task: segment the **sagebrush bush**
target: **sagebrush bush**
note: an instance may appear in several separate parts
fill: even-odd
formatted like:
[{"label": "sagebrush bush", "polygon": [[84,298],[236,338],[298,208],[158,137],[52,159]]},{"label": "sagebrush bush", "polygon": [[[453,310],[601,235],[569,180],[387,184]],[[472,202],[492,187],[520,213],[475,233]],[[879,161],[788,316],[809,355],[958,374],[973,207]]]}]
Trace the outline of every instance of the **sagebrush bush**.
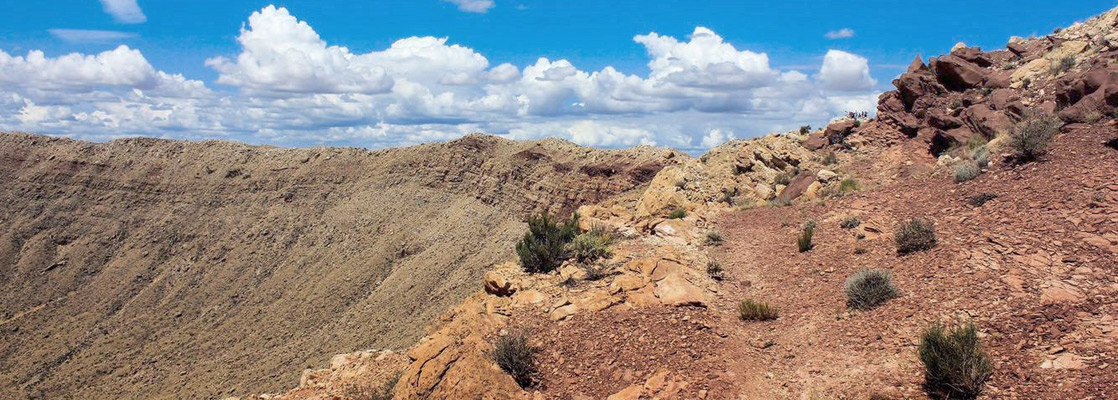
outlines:
[{"label": "sagebrush bush", "polygon": [[967,161],[963,161],[955,166],[954,173],[954,182],[959,183],[969,181],[977,177],[980,173],[980,168],[975,162]]},{"label": "sagebrush bush", "polygon": [[1052,61],[1049,68],[1052,75],[1058,75],[1071,69],[1075,67],[1076,61],[1076,57],[1072,55],[1068,55]]},{"label": "sagebrush bush", "polygon": [[801,233],[797,239],[797,246],[798,250],[802,253],[811,250],[813,247],[813,238],[814,230],[816,226],[812,221],[811,223],[805,224]]},{"label": "sagebrush bush", "polygon": [[838,162],[836,154],[833,152],[829,152],[823,157],[822,162],[825,165],[832,165],[837,163]]},{"label": "sagebrush bush", "polygon": [[840,223],[840,227],[844,229],[852,229],[857,227],[861,224],[861,220],[857,217],[851,216],[853,217],[848,217],[843,219]]},{"label": "sagebrush bush", "polygon": [[774,180],[774,184],[779,185],[787,185],[791,182],[792,176],[791,174],[784,172],[777,174]]},{"label": "sagebrush bush", "polygon": [[918,351],[919,357],[925,368],[925,387],[931,395],[944,399],[973,399],[981,393],[986,382],[992,374],[994,368],[981,347],[976,328],[972,322],[963,326],[949,329],[938,323],[930,327],[923,333]]},{"label": "sagebrush bush", "polygon": [[675,209],[669,213],[668,218],[669,219],[680,219],[686,217],[687,213],[688,212],[684,209]]},{"label": "sagebrush bush", "polygon": [[713,246],[717,246],[722,244],[724,240],[720,232],[712,230],[707,232],[705,238],[705,244]]},{"label": "sagebrush bush", "polygon": [[348,400],[392,400],[394,389],[401,377],[402,373],[396,373],[386,381],[377,386],[373,386],[361,384],[348,384],[342,387],[342,396]]},{"label": "sagebrush bush", "polygon": [[918,219],[913,219],[902,223],[898,226],[894,236],[899,254],[904,254],[931,249],[937,245],[937,241],[933,224],[929,221]]},{"label": "sagebrush bush", "polygon": [[610,247],[615,240],[613,234],[607,231],[592,230],[578,235],[566,246],[570,256],[580,263],[585,263],[592,262],[597,260],[612,257],[612,252]]},{"label": "sagebrush bush", "polygon": [[498,366],[507,373],[523,388],[528,388],[535,384],[537,376],[537,367],[535,358],[540,349],[530,345],[528,335],[523,332],[516,332],[499,337],[495,343],[492,357]]},{"label": "sagebrush bush", "polygon": [[724,268],[719,262],[711,260],[713,261],[708,262],[706,266],[706,271],[709,277],[715,280],[720,280],[724,279]]},{"label": "sagebrush bush", "polygon": [[1059,131],[1063,124],[1062,120],[1053,115],[1040,112],[1029,112],[1023,120],[1014,125],[1007,140],[1007,145],[1013,152],[1014,157],[1020,163],[1036,160],[1046,152],[1048,144]]},{"label": "sagebrush bush", "polygon": [[568,257],[566,245],[573,240],[578,231],[577,214],[561,224],[556,223],[546,212],[537,217],[531,217],[528,222],[529,230],[517,244],[516,249],[522,268],[528,273],[549,273],[559,267]]},{"label": "sagebrush bush", "polygon": [[739,305],[739,318],[746,321],[765,321],[778,319],[779,314],[779,310],[776,308],[764,302],[755,301],[751,299],[745,299]]},{"label": "sagebrush bush", "polygon": [[899,296],[899,292],[892,282],[892,276],[888,271],[877,269],[865,269],[856,273],[847,279],[844,284],[844,293],[846,294],[848,306],[859,310],[870,310],[890,300]]},{"label": "sagebrush bush", "polygon": [[853,178],[846,178],[841,181],[839,186],[839,190],[843,195],[859,190],[860,186],[859,182]]}]

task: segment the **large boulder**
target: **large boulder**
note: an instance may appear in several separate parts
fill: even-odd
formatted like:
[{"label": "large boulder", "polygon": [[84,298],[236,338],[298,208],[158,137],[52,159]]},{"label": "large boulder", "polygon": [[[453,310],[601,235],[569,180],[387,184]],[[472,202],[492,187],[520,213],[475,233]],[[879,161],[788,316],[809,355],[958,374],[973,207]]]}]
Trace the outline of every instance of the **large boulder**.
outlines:
[{"label": "large boulder", "polygon": [[1013,122],[1004,112],[995,110],[986,104],[977,104],[965,110],[964,114],[967,125],[974,131],[980,133],[987,138],[991,138],[995,137],[1000,133],[1008,132],[1012,126]]},{"label": "large boulder", "polygon": [[789,184],[781,191],[777,197],[778,201],[790,201],[802,195],[817,179],[816,175],[805,171],[799,174],[791,180]]},{"label": "large boulder", "polygon": [[858,121],[851,119],[837,121],[828,125],[823,132],[823,136],[829,144],[834,144],[841,143],[845,138],[851,134],[858,125]]},{"label": "large boulder", "polygon": [[967,89],[981,86],[988,74],[986,70],[960,57],[953,54],[934,58],[933,66],[939,81],[945,88],[955,91],[963,91]]}]

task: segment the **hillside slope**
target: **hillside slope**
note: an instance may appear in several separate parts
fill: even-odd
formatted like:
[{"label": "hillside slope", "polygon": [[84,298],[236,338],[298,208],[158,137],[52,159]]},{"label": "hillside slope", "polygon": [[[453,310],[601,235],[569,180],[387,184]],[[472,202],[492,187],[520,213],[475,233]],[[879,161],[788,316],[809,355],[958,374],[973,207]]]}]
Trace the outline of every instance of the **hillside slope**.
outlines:
[{"label": "hillside slope", "polygon": [[371,152],[357,149],[280,149],[214,141],[198,143],[133,138],[98,144],[21,134],[2,134],[0,142],[0,268],[0,398],[213,398],[250,391],[276,391],[297,380],[300,368],[323,362],[329,355],[357,348],[404,348],[415,342],[429,322],[466,296],[488,266],[512,256],[512,243],[524,231],[523,216],[544,209],[562,213],[645,185],[661,167],[687,157],[667,150],[644,148],[622,151],[592,150],[561,141],[518,142],[473,134],[453,142]]}]

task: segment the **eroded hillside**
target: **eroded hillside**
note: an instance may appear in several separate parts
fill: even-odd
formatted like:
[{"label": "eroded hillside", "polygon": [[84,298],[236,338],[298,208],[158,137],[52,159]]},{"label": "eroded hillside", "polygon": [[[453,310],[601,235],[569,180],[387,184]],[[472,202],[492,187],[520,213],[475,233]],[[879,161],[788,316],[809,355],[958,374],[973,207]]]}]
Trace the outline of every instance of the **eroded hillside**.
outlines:
[{"label": "eroded hillside", "polygon": [[512,243],[524,231],[523,216],[546,209],[560,213],[644,186],[662,167],[685,157],[671,151],[648,148],[619,151],[592,150],[561,141],[516,142],[476,134],[448,143],[372,152],[358,149],[279,149],[213,141],[198,143],[133,138],[98,144],[21,134],[2,134],[0,140],[0,301],[0,398],[208,398],[281,389],[297,379],[300,368],[324,362],[330,355],[362,348],[408,348],[421,336],[425,325],[472,291],[488,266],[513,256]]}]

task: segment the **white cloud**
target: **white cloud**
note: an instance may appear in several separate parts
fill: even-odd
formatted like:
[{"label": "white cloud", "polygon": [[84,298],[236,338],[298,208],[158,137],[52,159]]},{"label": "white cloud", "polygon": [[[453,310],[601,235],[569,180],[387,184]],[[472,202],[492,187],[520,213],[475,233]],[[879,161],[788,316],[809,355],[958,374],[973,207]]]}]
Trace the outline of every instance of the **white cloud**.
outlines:
[{"label": "white cloud", "polygon": [[871,77],[867,59],[847,52],[836,50],[829,50],[825,56],[818,78],[826,89],[842,91],[855,91],[871,89],[876,84],[876,80]]},{"label": "white cloud", "polygon": [[104,30],[63,29],[57,28],[47,30],[53,36],[67,42],[74,43],[96,43],[117,42],[138,36],[133,33],[127,32]]},{"label": "white cloud", "polygon": [[325,42],[311,26],[282,8],[268,6],[252,14],[237,38],[239,54],[205,61],[219,75],[214,83],[234,90],[211,91],[205,83],[154,69],[139,51],[125,46],[93,55],[71,54],[51,58],[36,50],[18,57],[0,51],[0,130],[23,130],[101,140],[136,134],[194,139],[215,137],[280,145],[328,144],[384,147],[447,139],[478,131],[525,139],[557,136],[585,145],[612,147],[653,144],[697,152],[731,139],[820,124],[847,111],[873,111],[876,100],[866,58],[834,50],[827,53],[819,70],[814,75],[772,68],[767,54],[737,48],[709,29],[698,26],[686,41],[652,32],[632,39],[645,47],[649,58],[647,75],[628,74],[608,66],[598,70],[583,70],[568,60],[541,58],[529,65],[493,64],[473,49],[436,37],[404,37],[385,49],[361,53]]},{"label": "white cloud", "polygon": [[100,0],[105,12],[109,14],[119,23],[134,24],[144,23],[147,19],[136,0]]},{"label": "white cloud", "polygon": [[495,2],[492,0],[442,0],[444,1],[452,3],[456,5],[460,11],[476,13],[485,13],[490,9],[495,7]]},{"label": "white cloud", "polygon": [[826,38],[832,40],[850,38],[855,36],[855,31],[849,28],[841,28],[843,29],[829,31],[823,36]]}]

